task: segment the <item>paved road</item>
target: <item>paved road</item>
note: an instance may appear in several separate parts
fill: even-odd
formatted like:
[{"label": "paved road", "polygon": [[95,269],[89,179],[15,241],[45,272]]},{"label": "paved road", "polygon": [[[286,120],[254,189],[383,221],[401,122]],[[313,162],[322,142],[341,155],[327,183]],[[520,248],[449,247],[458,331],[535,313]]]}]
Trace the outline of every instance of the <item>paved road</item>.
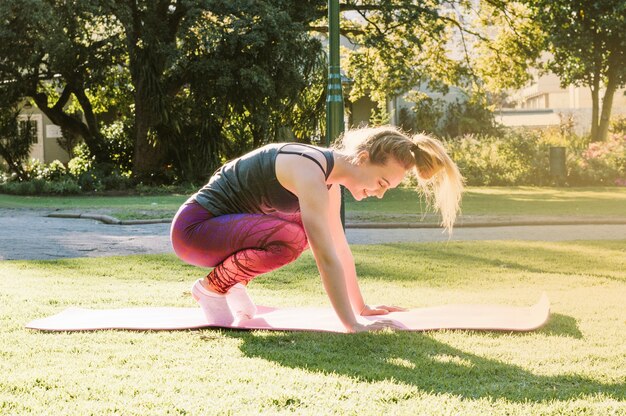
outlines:
[{"label": "paved road", "polygon": [[[6,210],[0,210],[0,260],[21,259],[49,259],[75,257],[93,257],[113,255],[164,253],[172,252],[168,238],[169,224],[121,225],[108,225],[95,220],[83,219],[49,218],[44,216],[47,212],[32,210]],[[456,228],[450,241],[469,240],[496,240],[503,239],[557,241],[584,239],[626,239],[626,225],[544,225],[536,226]],[[439,229],[347,229],[348,240],[352,244],[370,244],[400,242],[415,242],[448,241],[448,236]]]}]

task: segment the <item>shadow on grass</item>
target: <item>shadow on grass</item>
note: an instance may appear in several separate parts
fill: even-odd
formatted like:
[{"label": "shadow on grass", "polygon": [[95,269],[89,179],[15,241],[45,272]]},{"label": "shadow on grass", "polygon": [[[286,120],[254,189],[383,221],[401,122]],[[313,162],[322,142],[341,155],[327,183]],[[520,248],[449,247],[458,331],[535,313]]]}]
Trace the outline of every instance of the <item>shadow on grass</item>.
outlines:
[{"label": "shadow on grass", "polygon": [[[605,384],[577,375],[542,376],[534,374],[520,367],[466,352],[435,340],[423,333],[407,332],[347,335],[298,332],[283,332],[265,333],[261,336],[248,332],[228,332],[229,335],[242,341],[240,349],[246,356],[275,362],[286,367],[327,374],[340,374],[366,382],[388,381],[414,386],[423,391],[439,394],[453,394],[469,399],[483,398],[492,399],[502,398],[519,403],[574,399],[582,396],[599,394],[619,400],[626,400],[626,384]],[[398,397],[395,401],[401,401],[405,397]],[[548,328],[547,333],[556,330]]]},{"label": "shadow on grass", "polygon": [[[390,275],[390,267],[394,274],[412,279],[406,270],[407,264],[401,259],[414,258],[417,265],[409,265],[419,271],[420,258],[422,264],[436,264],[440,270],[446,270],[446,267],[456,268],[460,265],[467,269],[503,269],[540,274],[548,273],[565,275],[581,273],[620,282],[625,281],[622,276],[623,263],[620,256],[616,256],[611,246],[605,248],[606,244],[598,245],[588,242],[576,246],[570,243],[554,243],[549,247],[537,246],[535,242],[517,242],[504,241],[494,244],[490,243],[454,242],[453,246],[442,249],[434,249],[430,246],[417,243],[395,243],[378,245],[392,250],[397,262],[389,261],[381,265],[368,260],[358,262],[360,276],[364,277],[368,275],[375,276]],[[361,247],[360,251],[371,258],[375,256],[368,247]],[[577,246],[581,253],[571,253]],[[606,256],[598,256],[600,251]],[[585,254],[584,249],[592,251]]]},{"label": "shadow on grass", "polygon": [[540,331],[540,332],[550,336],[560,336],[578,339],[583,339],[583,334],[579,329],[576,321],[574,317],[555,313],[551,313],[549,321]]},{"label": "shadow on grass", "polygon": [[583,334],[578,327],[576,319],[570,316],[554,313],[551,312],[547,323],[539,329],[529,332],[499,331],[481,331],[484,333],[488,333],[491,338],[505,337],[509,337],[513,334],[523,340],[525,335],[530,335],[534,333],[540,333],[547,336],[580,339],[584,338]]}]

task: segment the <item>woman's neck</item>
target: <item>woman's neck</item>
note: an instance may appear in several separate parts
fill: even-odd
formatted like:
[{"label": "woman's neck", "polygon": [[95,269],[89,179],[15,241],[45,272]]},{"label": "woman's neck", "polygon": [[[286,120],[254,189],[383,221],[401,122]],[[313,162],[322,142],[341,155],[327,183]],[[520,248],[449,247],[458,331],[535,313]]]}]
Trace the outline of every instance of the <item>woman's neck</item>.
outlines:
[{"label": "woman's neck", "polygon": [[327,184],[343,184],[347,178],[351,177],[354,173],[356,166],[352,162],[351,157],[339,151],[333,151],[334,162],[334,166],[332,171],[327,180]]}]

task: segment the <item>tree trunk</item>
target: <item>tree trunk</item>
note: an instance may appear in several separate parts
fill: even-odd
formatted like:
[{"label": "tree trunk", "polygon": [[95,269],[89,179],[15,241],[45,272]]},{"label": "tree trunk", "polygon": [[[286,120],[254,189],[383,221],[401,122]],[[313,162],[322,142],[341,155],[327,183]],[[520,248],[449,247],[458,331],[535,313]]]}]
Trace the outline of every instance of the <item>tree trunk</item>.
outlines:
[{"label": "tree trunk", "polygon": [[597,141],[599,121],[599,76],[594,79],[593,85],[590,86],[592,101],[591,129],[590,135],[593,141]]},{"label": "tree trunk", "polygon": [[[173,42],[175,31],[172,35],[166,31],[156,33],[146,32],[145,18],[152,18],[158,21],[168,20],[168,2],[148,2],[149,6],[144,11],[140,8],[138,2],[134,0],[118,0],[113,12],[123,25],[127,37],[126,42],[129,55],[129,65],[132,82],[135,88],[135,137],[132,174],[136,180],[148,183],[156,183],[163,182],[165,147],[152,136],[156,134],[154,130],[167,116],[163,106],[165,100],[162,86],[163,82],[165,56],[155,44]],[[183,18],[179,15],[181,7],[177,7],[175,13],[177,20]]]},{"label": "tree trunk", "polygon": [[100,132],[96,118],[91,103],[82,86],[73,89],[74,94],[82,109],[90,136],[84,139],[91,152],[99,163],[105,163],[110,164],[112,161],[106,141]]},{"label": "tree trunk", "polygon": [[607,138],[614,95],[618,85],[614,71],[609,70],[607,87],[602,102],[602,109],[597,136],[597,141],[605,141]]},{"label": "tree trunk", "polygon": [[152,126],[149,105],[140,95],[142,93],[135,93],[135,137],[133,161],[133,177],[139,181],[150,183],[155,183],[162,182],[163,171],[163,164],[165,153],[163,147],[158,142],[154,142],[150,137],[150,130]]}]

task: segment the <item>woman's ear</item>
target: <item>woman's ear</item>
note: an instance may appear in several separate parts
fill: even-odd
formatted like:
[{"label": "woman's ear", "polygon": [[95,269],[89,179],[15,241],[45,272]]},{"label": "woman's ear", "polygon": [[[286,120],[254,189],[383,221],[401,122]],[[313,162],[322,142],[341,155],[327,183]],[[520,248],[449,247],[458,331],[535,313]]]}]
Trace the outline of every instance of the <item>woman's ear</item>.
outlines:
[{"label": "woman's ear", "polygon": [[369,159],[369,152],[365,150],[361,150],[357,155],[357,159],[356,157],[357,163],[357,165],[360,165],[368,161]]}]

